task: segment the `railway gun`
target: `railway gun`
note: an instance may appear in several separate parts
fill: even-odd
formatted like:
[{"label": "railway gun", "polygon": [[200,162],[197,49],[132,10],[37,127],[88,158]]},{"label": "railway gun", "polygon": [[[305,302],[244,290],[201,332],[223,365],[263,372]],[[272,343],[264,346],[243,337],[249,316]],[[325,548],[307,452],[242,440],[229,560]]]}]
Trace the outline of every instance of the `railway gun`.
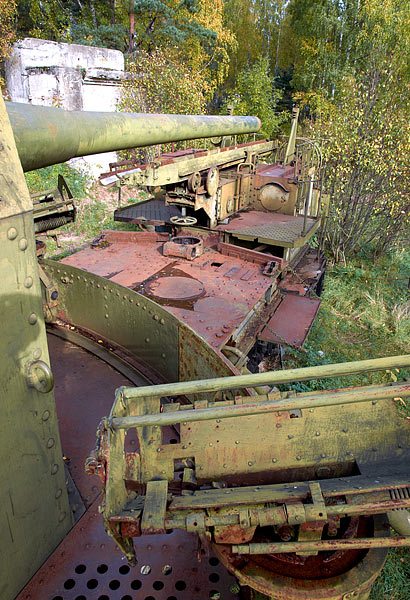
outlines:
[{"label": "railway gun", "polygon": [[[1,376],[3,409],[0,474],[2,532],[0,578],[4,600],[68,599],[221,600],[366,600],[390,548],[410,545],[409,422],[399,413],[410,394],[408,382],[297,394],[289,387],[296,382],[410,366],[410,355],[293,370],[265,370],[268,353],[287,345],[301,349],[318,311],[326,261],[321,248],[329,201],[322,190],[323,168],[317,144],[297,137],[295,112],[289,141],[284,145],[267,140],[244,141],[235,137],[258,131],[259,121],[252,117],[207,117],[81,113],[1,102],[1,188],[0,213],[2,300]],[[55,189],[30,197],[22,172],[93,153],[213,137],[203,149],[168,149],[147,162],[128,160],[114,165],[101,178],[102,185],[138,185],[155,191],[150,201],[117,208],[116,220],[140,224],[140,231],[105,231],[87,247],[59,262],[43,258],[44,243],[34,239],[75,219],[75,199],[61,177]]]}]

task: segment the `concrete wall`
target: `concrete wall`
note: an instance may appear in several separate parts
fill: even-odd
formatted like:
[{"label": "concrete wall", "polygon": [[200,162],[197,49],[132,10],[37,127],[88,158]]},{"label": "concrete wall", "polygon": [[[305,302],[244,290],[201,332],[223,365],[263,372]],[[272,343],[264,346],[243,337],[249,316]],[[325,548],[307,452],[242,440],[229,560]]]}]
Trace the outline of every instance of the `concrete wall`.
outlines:
[{"label": "concrete wall", "polygon": [[[110,112],[115,111],[120,96],[121,82],[124,77],[124,56],[120,51],[73,44],[67,44],[32,38],[27,38],[15,43],[12,53],[5,66],[7,90],[12,101],[30,103],[37,105],[56,106],[69,110],[78,110]],[[81,159],[75,159],[75,164],[90,170],[91,174],[96,177],[102,172],[108,170],[108,164],[116,160],[116,153],[106,153]]]}]

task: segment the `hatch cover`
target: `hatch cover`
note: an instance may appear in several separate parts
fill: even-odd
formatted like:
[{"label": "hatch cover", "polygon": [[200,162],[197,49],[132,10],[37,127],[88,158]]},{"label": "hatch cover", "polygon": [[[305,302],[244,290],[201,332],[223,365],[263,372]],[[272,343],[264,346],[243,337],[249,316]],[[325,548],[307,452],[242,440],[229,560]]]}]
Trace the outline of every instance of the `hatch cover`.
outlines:
[{"label": "hatch cover", "polygon": [[258,336],[259,340],[282,344],[287,343],[294,346],[302,347],[308,335],[312,325],[315,319],[320,306],[321,300],[293,294],[285,294],[278,308],[275,312],[273,316]]},{"label": "hatch cover", "polygon": [[151,280],[145,284],[145,292],[149,295],[155,298],[174,300],[191,300],[199,297],[204,294],[205,289],[202,283],[196,279],[190,277],[170,276]]}]

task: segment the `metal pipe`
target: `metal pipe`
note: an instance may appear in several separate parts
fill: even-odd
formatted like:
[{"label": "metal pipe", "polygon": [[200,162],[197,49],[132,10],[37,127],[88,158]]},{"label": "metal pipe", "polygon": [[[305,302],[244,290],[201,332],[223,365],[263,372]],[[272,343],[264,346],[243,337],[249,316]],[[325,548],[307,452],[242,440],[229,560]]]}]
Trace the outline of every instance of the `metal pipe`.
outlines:
[{"label": "metal pipe", "polygon": [[[326,505],[325,508],[327,516],[339,516],[339,517],[383,514],[389,510],[388,516],[393,513],[398,514],[406,513],[409,514],[406,508],[410,507],[410,499],[398,501],[388,501],[359,504]],[[240,519],[239,510],[244,509],[243,505],[236,505],[238,513],[227,515],[204,516],[204,522],[206,527],[240,525]],[[271,525],[283,525],[287,524],[286,514],[282,505],[282,511],[273,513],[264,517],[264,523]],[[172,518],[172,511],[165,520],[165,529],[187,529],[186,518]],[[309,509],[315,506],[307,504],[304,507],[306,511],[306,518],[299,521],[299,525],[316,519],[309,515]],[[251,518],[251,526],[260,525],[259,517],[260,509],[253,509],[254,514]],[[402,536],[410,535],[410,533],[395,530]],[[262,509],[261,512],[269,513],[270,509]]]},{"label": "metal pipe", "polygon": [[405,355],[325,365],[267,372],[185,382],[180,382],[135,388],[129,387],[122,387],[123,399],[133,399],[143,397],[185,395],[204,392],[213,392],[266,385],[276,385],[322,378],[329,378],[387,369],[410,367],[410,355]]},{"label": "metal pipe", "polygon": [[331,551],[357,549],[368,549],[410,546],[410,536],[401,536],[392,538],[387,537],[377,538],[364,538],[350,539],[328,540],[298,542],[268,543],[257,543],[232,546],[232,552],[238,554],[268,554],[293,552],[304,553],[322,551]]},{"label": "metal pipe", "polygon": [[304,209],[304,214],[303,227],[301,235],[303,238],[306,234],[306,230],[308,214],[310,206],[312,194],[313,192],[313,174],[311,174],[310,176],[309,174],[308,185],[308,190],[305,202]]},{"label": "metal pipe", "polygon": [[109,425],[115,429],[127,429],[146,426],[163,426],[174,425],[184,422],[193,422],[270,413],[277,411],[283,411],[346,404],[359,402],[372,401],[389,398],[410,396],[410,384],[405,383],[393,386],[387,385],[377,387],[371,386],[354,390],[341,391],[327,394],[297,396],[290,399],[269,401],[270,394],[261,397],[269,400],[220,407],[216,405],[210,408],[184,410],[137,416],[112,417]]},{"label": "metal pipe", "polygon": [[72,158],[111,151],[207,137],[249,133],[260,130],[261,123],[257,117],[243,116],[166,115],[160,114],[112,113],[77,111],[67,111],[57,108],[10,102],[5,103],[12,127],[21,163],[24,171],[28,171],[63,162]]}]

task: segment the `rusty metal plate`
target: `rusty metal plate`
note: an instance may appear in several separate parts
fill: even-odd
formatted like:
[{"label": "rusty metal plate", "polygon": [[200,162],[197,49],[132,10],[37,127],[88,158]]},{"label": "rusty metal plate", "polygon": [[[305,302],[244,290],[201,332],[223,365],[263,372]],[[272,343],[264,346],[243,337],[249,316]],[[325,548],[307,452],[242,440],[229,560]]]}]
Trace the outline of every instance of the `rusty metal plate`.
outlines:
[{"label": "rusty metal plate", "polygon": [[141,292],[147,280],[158,277],[183,277],[196,280],[204,287],[206,303],[199,299],[197,308],[193,302],[188,306],[182,306],[180,301],[160,303],[181,322],[191,327],[215,348],[220,348],[229,340],[233,332],[239,327],[246,316],[265,295],[274,282],[272,278],[263,275],[261,266],[249,262],[240,257],[223,255],[212,248],[206,248],[204,254],[192,261],[162,256],[162,244],[166,240],[162,234],[144,234],[129,232],[106,232],[102,245],[93,249],[88,248],[66,258],[62,263],[80,268],[104,277],[109,277],[111,281]]},{"label": "rusty metal plate", "polygon": [[197,279],[175,276],[177,277],[165,277],[150,281],[145,287],[145,291],[155,298],[174,300],[191,300],[199,297],[204,293],[205,289],[203,285]]},{"label": "rusty metal plate", "polygon": [[152,535],[134,539],[138,563],[136,567],[130,569],[122,554],[105,532],[98,510],[98,499],[90,508],[15,600],[210,600],[239,600],[238,587],[235,578],[229,574],[212,552],[198,561],[198,540],[197,535],[176,531],[168,535]]},{"label": "rusty metal plate", "polygon": [[52,368],[55,380],[55,386],[54,390],[63,454],[71,475],[86,507],[90,505],[97,497],[101,489],[101,483],[98,477],[87,475],[84,470],[84,462],[96,440],[95,432],[102,417],[109,414],[114,397],[115,389],[123,385],[132,385],[132,383],[107,364],[89,352],[72,343],[59,338],[49,333],[48,342]]},{"label": "rusty metal plate", "polygon": [[64,264],[45,260],[42,265],[48,276],[58,285],[59,299],[57,317],[67,323],[74,323],[78,328],[89,331],[97,341],[100,337],[111,345],[126,353],[138,361],[139,370],[147,374],[151,381],[177,381],[178,359],[175,350],[178,344],[178,332],[180,325],[175,318],[156,303],[112,282],[102,279],[87,271],[80,271]]},{"label": "rusty metal plate", "polygon": [[[259,241],[268,240],[274,242],[279,242],[285,244],[293,244],[302,237],[304,222],[304,218],[276,213],[272,213],[253,211],[251,212],[242,214],[236,218],[232,219],[227,225],[219,225],[218,229],[229,232],[236,237],[258,239]],[[317,222],[316,220],[309,218],[306,221],[306,234],[310,232]]]},{"label": "rusty metal plate", "polygon": [[283,339],[288,343],[295,346],[302,347],[307,337],[318,312],[322,300],[291,294],[284,295],[282,301],[267,325],[258,336],[258,339],[274,343],[284,343]]},{"label": "rusty metal plate", "polygon": [[[203,556],[199,564],[197,560],[198,544],[197,536],[178,531],[168,535],[145,536],[135,540],[138,559],[138,566],[130,570],[119,550],[106,534],[101,516],[98,511],[100,485],[98,478],[86,476],[83,470],[84,460],[95,443],[95,431],[101,417],[109,412],[113,399],[113,391],[117,386],[130,384],[128,380],[105,362],[69,341],[49,335],[50,356],[56,382],[55,389],[57,408],[64,452],[75,483],[89,508],[61,544],[18,596],[18,600],[136,600],[206,600],[220,598],[238,600],[236,581],[219,562],[215,556]],[[167,443],[176,443],[175,432],[170,428],[166,428],[165,439]],[[135,440],[130,439],[131,448]]]}]

